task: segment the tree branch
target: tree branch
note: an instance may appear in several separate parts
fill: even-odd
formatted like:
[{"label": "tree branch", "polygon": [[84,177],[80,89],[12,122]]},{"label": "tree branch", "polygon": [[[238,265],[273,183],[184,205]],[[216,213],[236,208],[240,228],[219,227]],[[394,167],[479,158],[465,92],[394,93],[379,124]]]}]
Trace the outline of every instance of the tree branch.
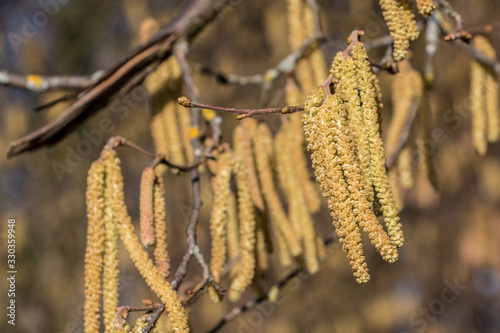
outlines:
[{"label": "tree branch", "polygon": [[10,158],[26,151],[33,150],[45,145],[56,143],[82,122],[105,106],[114,96],[122,94],[130,82],[140,83],[154,67],[171,55],[174,45],[181,37],[190,42],[230,1],[226,0],[189,0],[171,21],[166,25],[145,44],[140,46],[129,55],[105,72],[99,80],[88,88],[80,93],[74,103],[52,122],[26,136],[11,143],[7,154]]},{"label": "tree branch", "polygon": [[86,88],[97,81],[102,73],[99,71],[90,76],[59,76],[21,75],[10,73],[4,70],[0,72],[0,85],[26,90],[36,93],[41,93],[52,90],[82,90]]}]

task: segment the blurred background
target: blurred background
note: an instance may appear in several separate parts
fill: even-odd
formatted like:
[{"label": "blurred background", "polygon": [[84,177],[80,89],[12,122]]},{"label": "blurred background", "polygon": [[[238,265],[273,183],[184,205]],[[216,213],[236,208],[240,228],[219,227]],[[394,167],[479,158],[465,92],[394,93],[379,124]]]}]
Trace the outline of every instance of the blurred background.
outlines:
[{"label": "blurred background", "polygon": [[[434,145],[433,149],[442,191],[437,194],[423,176],[417,174],[416,187],[404,193],[404,208],[401,213],[406,242],[395,265],[384,262],[365,238],[365,251],[372,279],[368,285],[357,286],[342,249],[337,243],[330,246],[320,272],[311,277],[301,275],[284,289],[276,304],[264,303],[226,325],[221,332],[395,332],[500,332],[500,144],[489,145],[486,157],[477,157],[471,142],[468,102],[470,55],[452,45],[441,41],[435,62],[436,78],[432,101],[436,124],[447,138]],[[91,162],[98,157],[106,138],[96,142],[82,159],[67,160],[88,131],[98,128],[101,119],[112,119],[114,130],[108,136],[121,135],[148,149],[153,150],[149,129],[150,114],[144,101],[119,100],[129,111],[125,118],[105,108],[58,144],[7,160],[5,153],[9,143],[45,124],[63,110],[63,105],[36,114],[32,109],[60,95],[56,92],[39,95],[0,86],[0,201],[1,307],[0,332],[83,332],[83,265],[86,231],[85,194],[86,174]],[[41,4],[49,1],[0,1],[0,69],[20,74],[87,75],[111,65],[138,43],[138,26],[148,16],[166,23],[180,6],[181,1],[153,0],[63,1],[29,38],[13,41],[14,34],[20,37],[27,22],[32,22],[46,9]],[[261,73],[274,66],[289,53],[284,0],[235,2],[196,39],[188,60],[222,72],[243,75]],[[321,47],[327,60],[344,47],[347,35],[356,28],[367,30],[367,40],[387,35],[387,30],[377,1],[365,0],[320,1],[325,32],[333,41]],[[166,181],[169,245],[173,266],[179,263],[185,248],[184,228],[191,209],[191,194],[188,176],[168,175]],[[252,108],[260,106],[260,87],[221,86],[214,79],[196,74],[195,78],[201,93],[200,101],[217,105]],[[8,218],[16,218],[17,269],[16,296],[17,314],[16,327],[8,325],[4,310],[6,306],[6,235]],[[120,148],[129,213],[137,222],[140,172],[151,160],[125,148]],[[146,286],[126,254],[122,252],[120,305],[140,306],[140,299],[156,299]],[[228,300],[215,306],[204,292],[189,310],[192,332],[207,332],[234,306]],[[466,29],[498,21],[500,2],[455,0],[452,4],[463,17]],[[208,219],[212,196],[205,176],[202,185],[204,203],[199,228],[200,246],[209,258]],[[391,75],[381,72],[385,125],[391,118]],[[324,237],[334,230],[326,204],[314,219]],[[284,79],[275,83],[265,106],[284,105]],[[287,273],[273,257],[274,267],[261,284],[268,288]],[[421,69],[425,46],[420,39],[412,44],[414,68]],[[232,128],[238,123],[234,116],[222,114],[225,141],[230,141]],[[280,115],[265,118],[274,130],[279,129]],[[495,48],[500,48],[500,32],[491,35]],[[201,276],[201,271],[192,264],[189,277]],[[246,292],[241,302],[256,297],[252,290]],[[62,174],[58,167],[62,164],[68,166]],[[446,115],[458,116],[451,123]]]}]

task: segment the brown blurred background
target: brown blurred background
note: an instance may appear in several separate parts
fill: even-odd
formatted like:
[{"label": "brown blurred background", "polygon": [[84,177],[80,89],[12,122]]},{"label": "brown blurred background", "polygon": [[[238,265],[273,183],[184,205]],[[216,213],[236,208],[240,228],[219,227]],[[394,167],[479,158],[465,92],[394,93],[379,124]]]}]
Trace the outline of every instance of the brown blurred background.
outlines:
[{"label": "brown blurred background", "polygon": [[[452,45],[440,42],[435,65],[436,75],[433,104],[437,127],[444,131],[446,140],[435,144],[435,156],[442,192],[437,194],[422,176],[418,176],[415,188],[405,194],[405,206],[401,214],[406,240],[398,262],[394,264],[385,263],[367,242],[365,248],[372,281],[361,287],[355,283],[344,254],[338,244],[332,245],[319,273],[312,277],[302,276],[286,287],[277,304],[265,303],[228,324],[221,332],[398,332],[500,332],[500,144],[490,145],[484,158],[477,157],[471,144],[470,115],[466,107],[468,93],[470,56]],[[33,108],[53,98],[58,94],[37,95],[0,86],[0,203],[1,305],[0,332],[82,332],[83,270],[86,224],[84,195],[87,169],[100,152],[106,138],[93,145],[87,156],[73,162],[69,172],[57,174],[54,163],[64,163],[88,131],[96,129],[103,118],[112,119],[115,129],[111,135],[121,135],[152,151],[152,142],[149,132],[149,113],[143,100],[131,106],[125,100],[119,101],[130,110],[125,118],[105,108],[57,145],[6,161],[5,152],[10,142],[45,124],[62,110],[60,106],[37,114]],[[21,34],[24,25],[44,9],[37,1],[0,1],[0,68],[16,73],[86,75],[111,65],[138,43],[138,25],[148,16],[166,22],[179,7],[181,1],[149,0],[71,1],[61,5],[35,34],[15,47],[9,38],[9,33]],[[285,1],[235,1],[212,25],[203,31],[193,46],[188,60],[227,73],[246,75],[262,73],[288,54]],[[361,0],[320,1],[325,33],[334,40],[321,48],[328,59],[345,46],[345,38],[354,28],[366,29],[368,40],[387,34],[377,1]],[[169,250],[175,267],[185,249],[184,227],[192,205],[188,176],[167,176]],[[218,105],[238,107],[259,107],[260,88],[224,86],[197,74],[196,80],[201,92],[201,101]],[[8,218],[16,218],[17,264],[17,326],[8,325],[4,312],[6,296],[6,234]],[[129,213],[137,221],[140,172],[151,161],[135,152],[121,147],[118,152],[123,164]],[[215,306],[204,293],[190,309],[191,331],[204,333],[234,306],[227,301]],[[466,28],[496,22],[500,13],[500,2],[455,0],[452,5],[463,15]],[[138,306],[141,299],[154,297],[123,252],[120,304]],[[201,248],[208,255],[208,214],[212,199],[206,177],[202,182],[204,203],[199,231]],[[391,75],[380,73],[385,109],[384,120],[387,125],[391,115],[390,89]],[[325,205],[314,220],[324,236],[334,231]],[[284,104],[283,79],[274,84],[268,106]],[[287,273],[274,259],[275,267],[261,284],[268,287]],[[423,44],[420,40],[412,44],[414,66],[420,70],[424,54]],[[233,116],[223,115],[225,140],[237,122]],[[278,116],[267,118],[275,131],[280,125]],[[500,48],[500,32],[492,35],[495,47]],[[200,276],[200,270],[193,264],[190,277]],[[446,116],[458,116],[459,121],[450,122]],[[256,297],[250,290],[243,300]]]}]

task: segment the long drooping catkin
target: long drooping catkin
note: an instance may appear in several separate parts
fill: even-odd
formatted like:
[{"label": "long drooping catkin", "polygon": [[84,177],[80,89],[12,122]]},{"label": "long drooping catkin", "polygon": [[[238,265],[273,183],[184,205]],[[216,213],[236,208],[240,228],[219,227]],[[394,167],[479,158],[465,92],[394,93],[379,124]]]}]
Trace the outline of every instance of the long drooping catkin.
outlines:
[{"label": "long drooping catkin", "polygon": [[400,61],[406,57],[408,50],[410,40],[414,40],[418,37],[419,33],[412,10],[412,0],[378,0],[383,11],[383,15],[389,29],[392,38],[394,42],[394,46],[393,55],[395,60]]},{"label": "long drooping catkin", "polygon": [[268,150],[272,148],[272,141],[271,134],[266,124],[259,124],[252,139],[260,183],[263,195],[270,214],[272,225],[276,232],[280,232],[284,235],[285,241],[292,255],[297,257],[302,251],[298,238],[290,224],[279,198],[274,181],[269,158]]},{"label": "long drooping catkin", "polygon": [[237,203],[236,196],[232,191],[227,198],[227,221],[226,225],[227,243],[227,254],[228,262],[235,262],[231,270],[231,276],[234,276],[237,271],[237,266],[236,259],[239,254],[239,235],[237,209]]},{"label": "long drooping catkin", "polygon": [[395,75],[392,84],[392,94],[391,96],[393,108],[393,112],[390,124],[386,135],[385,146],[387,157],[391,156],[399,141],[411,114],[412,109],[418,107],[423,91],[423,82],[420,73],[412,68],[409,62],[405,60],[400,63],[399,66],[400,72]]},{"label": "long drooping catkin", "polygon": [[238,270],[237,275],[231,284],[228,294],[229,299],[234,302],[240,298],[241,294],[250,284],[255,273],[255,234],[256,224],[255,220],[254,207],[252,203],[249,184],[246,172],[241,161],[236,160],[234,168],[236,175],[238,202],[238,216],[240,224],[239,232],[240,236],[240,242],[239,246],[240,252],[240,259],[238,263]]},{"label": "long drooping catkin", "polygon": [[159,173],[155,171],[156,174],[155,181],[153,188],[153,204],[154,226],[154,231],[156,243],[154,250],[154,259],[156,267],[165,278],[169,276],[170,260],[167,248],[168,244],[167,242],[166,217],[166,211],[165,194],[163,180]]},{"label": "long drooping catkin", "polygon": [[107,175],[110,179],[106,183],[111,185],[114,189],[112,199],[113,215],[116,220],[121,238],[128,252],[130,257],[152,291],[156,293],[165,305],[174,330],[180,332],[189,332],[186,313],[177,294],[172,287],[164,278],[140,243],[139,239],[135,233],[130,217],[128,214],[124,199],[123,184],[123,179],[120,166],[120,161],[116,156],[114,152],[109,152],[114,155],[113,161],[107,169]]},{"label": "long drooping catkin", "polygon": [[252,137],[256,129],[257,124],[255,119],[248,119],[242,120],[242,123],[234,129],[233,136],[233,144],[235,153],[241,160],[247,173],[253,202],[256,207],[261,211],[265,211],[264,200],[262,196],[256,169],[254,155],[252,145]]},{"label": "long drooping catkin", "polygon": [[[110,175],[106,179],[104,196],[106,204],[105,209],[104,223],[105,229],[105,241],[103,261],[103,315],[105,330],[106,333],[113,332],[113,322],[116,316],[116,308],[118,305],[119,281],[118,258],[118,234],[114,212],[112,208],[113,194],[114,190]],[[106,168],[106,174],[109,175],[109,171],[114,162],[115,154],[112,152],[105,152],[103,162]]]},{"label": "long drooping catkin", "polygon": [[[487,142],[494,142],[498,140],[500,131],[500,124],[498,106],[498,94],[499,90],[497,78],[491,70],[477,61],[473,61],[471,65],[471,81],[470,86],[473,142],[477,152],[480,155],[484,155],[487,150]],[[492,60],[496,60],[496,52],[487,38],[480,36],[476,36],[473,40],[474,47],[488,58]]]},{"label": "long drooping catkin", "polygon": [[387,176],[385,164],[385,154],[382,141],[379,120],[378,101],[373,75],[370,64],[367,59],[367,53],[362,43],[356,43],[353,47],[352,52],[352,56],[356,65],[356,75],[358,79],[358,86],[360,93],[360,98],[363,106],[364,124],[365,131],[369,139],[370,159],[370,165],[373,184],[376,192],[377,197],[382,207],[388,232],[392,242],[397,246],[402,246],[404,242],[404,238],[402,233],[397,210]]},{"label": "long drooping catkin", "polygon": [[153,168],[147,166],[143,171],[141,178],[140,189],[140,231],[141,241],[144,247],[148,247],[155,244],[154,222],[153,195],[153,189],[155,181],[155,174]]},{"label": "long drooping catkin", "polygon": [[[211,254],[210,271],[216,283],[220,282],[223,269],[226,262],[226,254],[227,250],[226,241],[226,233],[227,211],[228,198],[231,192],[230,185],[231,174],[233,167],[232,157],[229,153],[225,152],[218,156],[217,174],[214,181],[214,202],[211,213],[210,222],[211,244]],[[212,300],[219,301],[218,295],[212,288],[210,293]]]},{"label": "long drooping catkin", "polygon": [[102,162],[96,161],[91,166],[88,172],[86,198],[88,225],[87,232],[87,242],[85,254],[85,266],[84,270],[85,290],[84,315],[84,324],[85,332],[89,333],[94,332],[99,332],[100,324],[100,299],[102,292],[101,284],[102,264],[104,248],[105,235],[104,226],[104,206],[105,208],[104,193],[105,168]]},{"label": "long drooping catkin", "polygon": [[420,171],[425,175],[435,190],[439,190],[439,181],[433,157],[435,155],[435,151],[433,151],[433,145],[428,143],[433,142],[432,134],[433,122],[431,109],[431,105],[428,94],[423,94],[422,99],[418,113],[418,128],[417,145]]}]

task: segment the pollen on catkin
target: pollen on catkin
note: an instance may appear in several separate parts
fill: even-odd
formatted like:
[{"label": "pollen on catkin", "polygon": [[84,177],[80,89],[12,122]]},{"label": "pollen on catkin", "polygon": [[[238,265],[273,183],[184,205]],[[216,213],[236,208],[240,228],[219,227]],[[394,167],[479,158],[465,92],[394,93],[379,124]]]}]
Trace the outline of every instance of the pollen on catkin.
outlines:
[{"label": "pollen on catkin", "polygon": [[255,232],[256,226],[254,208],[251,198],[250,187],[246,173],[242,163],[236,159],[234,169],[235,168],[238,199],[238,209],[240,244],[239,243],[240,255],[240,259],[238,263],[238,271],[236,276],[230,286],[228,294],[230,301],[237,301],[240,297],[242,292],[250,285],[255,273]]},{"label": "pollen on catkin", "polygon": [[165,279],[153,262],[146,251],[142,246],[139,239],[136,234],[126,207],[124,198],[123,181],[120,165],[120,161],[113,152],[115,156],[112,162],[107,169],[107,174],[110,179],[106,182],[114,188],[111,204],[113,208],[113,215],[116,219],[120,236],[131,259],[151,290],[156,293],[163,303],[164,303],[174,331],[181,332],[189,332],[186,313],[177,294],[170,284]]},{"label": "pollen on catkin", "polygon": [[116,308],[118,305],[119,289],[118,248],[118,234],[116,217],[112,207],[114,189],[110,172],[115,162],[116,155],[113,150],[105,152],[103,162],[106,168],[106,173],[109,177],[106,177],[104,197],[106,202],[104,219],[105,233],[105,241],[103,261],[103,315],[105,330],[106,333],[113,332],[113,322],[116,316]]},{"label": "pollen on catkin", "polygon": [[87,243],[85,253],[85,265],[84,269],[85,291],[84,314],[84,328],[86,333],[99,332],[100,324],[100,299],[102,292],[101,284],[102,266],[105,239],[104,222],[104,211],[105,203],[104,195],[105,167],[102,162],[96,161],[91,166],[88,173],[87,180],[86,200],[88,224],[87,231]]},{"label": "pollen on catkin", "polygon": [[394,43],[393,56],[396,61],[400,61],[404,59],[408,52],[410,40],[415,40],[419,35],[418,28],[412,10],[412,0],[379,0],[379,3],[383,11],[383,15]]},{"label": "pollen on catkin", "polygon": [[159,172],[155,171],[155,180],[153,188],[153,204],[154,226],[154,232],[156,241],[154,251],[154,259],[156,267],[165,278],[169,276],[170,264],[170,259],[167,248],[168,244],[167,240],[166,219],[166,212],[165,193],[163,179]]},{"label": "pollen on catkin", "polygon": [[153,201],[154,191],[153,189],[155,181],[155,174],[153,168],[147,166],[143,171],[141,178],[140,189],[140,231],[141,241],[144,247],[148,247],[155,244],[154,217]]},{"label": "pollen on catkin", "polygon": [[[223,269],[226,262],[226,251],[227,253],[226,238],[227,208],[228,198],[231,191],[230,186],[231,174],[233,167],[232,157],[228,152],[224,152],[218,155],[218,163],[217,172],[213,185],[214,189],[214,201],[211,213],[210,220],[211,246],[211,251],[210,272],[216,283],[220,282]],[[220,301],[218,294],[213,292],[213,289],[209,289],[211,297],[214,302]]]}]

